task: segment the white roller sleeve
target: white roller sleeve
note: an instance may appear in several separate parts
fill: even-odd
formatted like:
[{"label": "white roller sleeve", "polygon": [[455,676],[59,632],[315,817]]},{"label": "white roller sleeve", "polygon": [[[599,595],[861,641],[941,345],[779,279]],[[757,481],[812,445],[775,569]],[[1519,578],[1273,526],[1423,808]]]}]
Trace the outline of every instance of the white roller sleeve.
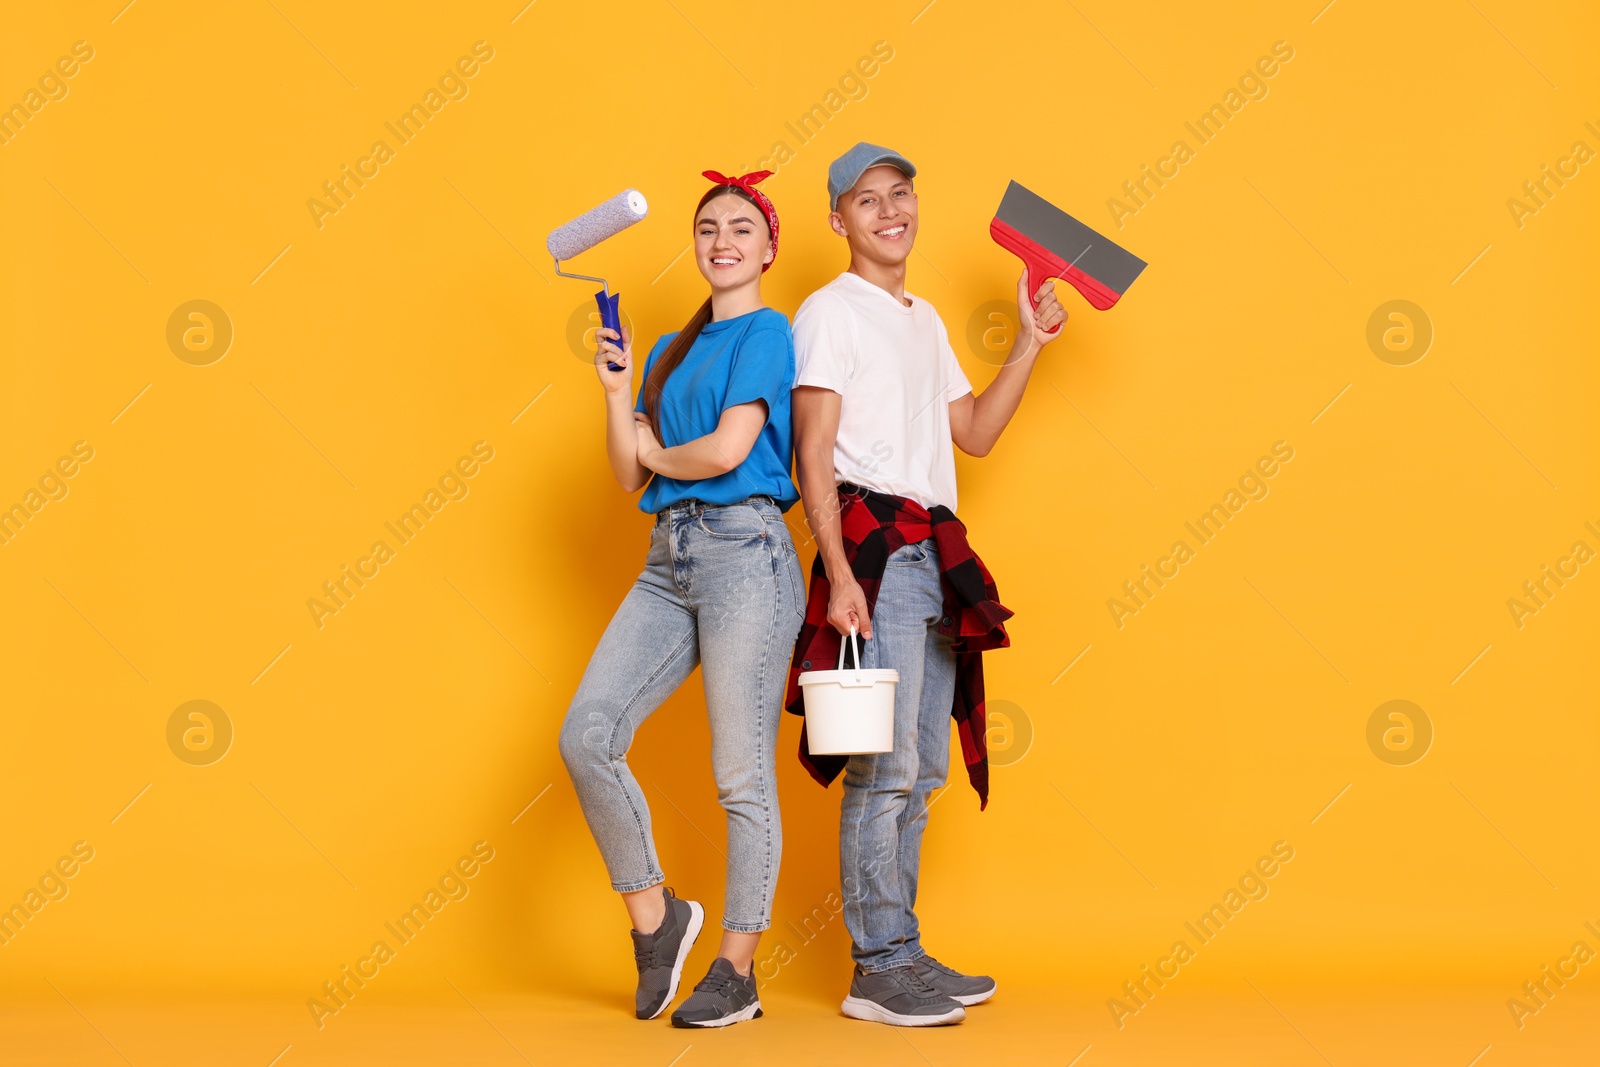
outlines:
[{"label": "white roller sleeve", "polygon": [[551,232],[547,239],[547,250],[558,261],[572,258],[645,218],[647,211],[647,203],[642,193],[631,189],[620,193],[582,215]]}]

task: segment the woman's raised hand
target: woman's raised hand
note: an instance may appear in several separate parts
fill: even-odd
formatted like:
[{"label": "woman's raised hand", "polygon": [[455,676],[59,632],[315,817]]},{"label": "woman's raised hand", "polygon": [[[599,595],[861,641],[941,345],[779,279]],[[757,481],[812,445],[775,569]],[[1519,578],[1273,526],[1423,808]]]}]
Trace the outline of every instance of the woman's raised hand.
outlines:
[{"label": "woman's raised hand", "polygon": [[[628,390],[632,383],[631,360],[631,339],[629,327],[624,323],[620,339],[617,331],[602,327],[595,332],[598,348],[595,358],[596,369],[602,384],[608,393],[614,393],[620,390]],[[614,371],[607,365],[615,363],[620,369]],[[617,339],[621,341],[621,348],[616,343]]]}]

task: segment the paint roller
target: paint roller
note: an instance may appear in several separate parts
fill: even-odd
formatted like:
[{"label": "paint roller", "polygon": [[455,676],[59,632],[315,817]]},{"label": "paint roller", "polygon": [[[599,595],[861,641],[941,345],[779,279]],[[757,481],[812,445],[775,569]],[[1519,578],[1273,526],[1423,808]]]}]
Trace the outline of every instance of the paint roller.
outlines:
[{"label": "paint roller", "polygon": [[[561,277],[600,282],[603,288],[595,294],[603,327],[616,331],[620,348],[621,325],[618,305],[620,294],[611,294],[605,278],[568,273],[561,270],[561,261],[579,255],[645,218],[648,209],[645,197],[637,190],[630,189],[619,193],[596,207],[552,231],[547,238],[547,249],[555,262],[555,272]],[[620,366],[608,361],[608,368],[613,371],[622,370]]]},{"label": "paint roller", "polygon": [[1009,184],[989,230],[995,242],[1022,259],[1028,272],[1027,290],[1031,296],[1047,278],[1060,278],[1075,287],[1096,310],[1107,310],[1115,304],[1148,264],[1013,180]]}]

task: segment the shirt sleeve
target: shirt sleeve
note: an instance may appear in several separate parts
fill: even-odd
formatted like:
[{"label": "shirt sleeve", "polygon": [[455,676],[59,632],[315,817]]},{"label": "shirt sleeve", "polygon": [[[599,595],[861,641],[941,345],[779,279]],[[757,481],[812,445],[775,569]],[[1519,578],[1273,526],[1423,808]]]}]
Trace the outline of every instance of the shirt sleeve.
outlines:
[{"label": "shirt sleeve", "polygon": [[968,394],[973,392],[971,385],[959,363],[948,338],[947,332],[941,320],[936,320],[938,324],[938,335],[941,361],[946,385],[946,403],[953,402]]},{"label": "shirt sleeve", "polygon": [[792,387],[794,359],[792,338],[786,322],[781,325],[776,324],[759,326],[744,337],[735,353],[730,367],[728,387],[721,410],[725,412],[735,406],[760,400],[766,404],[768,418],[779,408],[779,398]]},{"label": "shirt sleeve", "polygon": [[842,395],[855,370],[857,355],[849,309],[832,294],[819,292],[807,301],[796,315],[793,330],[796,367],[795,386],[822,386]]},{"label": "shirt sleeve", "polygon": [[647,356],[639,382],[635,411],[641,413],[645,412],[644,388],[650,372],[657,358],[665,349],[675,334],[668,334],[660,337]]}]

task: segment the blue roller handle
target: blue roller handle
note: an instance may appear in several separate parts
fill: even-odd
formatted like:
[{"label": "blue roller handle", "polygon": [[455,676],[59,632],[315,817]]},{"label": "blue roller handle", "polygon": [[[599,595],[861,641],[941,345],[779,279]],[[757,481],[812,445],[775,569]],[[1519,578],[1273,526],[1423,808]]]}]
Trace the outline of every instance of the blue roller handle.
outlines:
[{"label": "blue roller handle", "polygon": [[[608,296],[606,290],[602,288],[595,296],[603,327],[614,331],[619,335],[615,343],[621,348],[621,326],[618,305],[620,294],[612,294]],[[607,367],[613,372],[623,370],[621,366],[608,360]]]}]

